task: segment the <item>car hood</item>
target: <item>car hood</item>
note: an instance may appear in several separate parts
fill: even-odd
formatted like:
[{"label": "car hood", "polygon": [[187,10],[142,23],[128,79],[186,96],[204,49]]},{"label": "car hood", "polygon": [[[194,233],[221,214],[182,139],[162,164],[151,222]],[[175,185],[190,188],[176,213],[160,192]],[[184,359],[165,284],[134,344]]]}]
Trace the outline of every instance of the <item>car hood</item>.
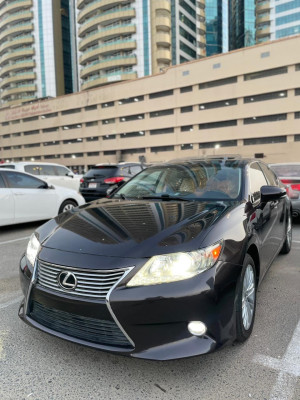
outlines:
[{"label": "car hood", "polygon": [[199,248],[210,227],[233,206],[232,202],[202,202],[198,201],[192,202],[162,201],[133,201],[105,199],[87,204],[74,211],[62,214],[50,221],[38,230],[43,247],[67,252],[115,257],[139,258],[181,251],[191,251]]}]

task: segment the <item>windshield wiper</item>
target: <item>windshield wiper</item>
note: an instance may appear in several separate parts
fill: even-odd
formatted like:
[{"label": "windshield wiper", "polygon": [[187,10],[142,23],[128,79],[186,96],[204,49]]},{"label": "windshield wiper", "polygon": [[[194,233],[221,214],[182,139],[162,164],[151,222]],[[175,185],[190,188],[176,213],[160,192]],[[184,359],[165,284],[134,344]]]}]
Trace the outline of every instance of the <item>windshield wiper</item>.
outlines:
[{"label": "windshield wiper", "polygon": [[189,199],[177,196],[171,196],[168,194],[163,194],[161,195],[157,195],[143,196],[138,198],[141,199],[155,199],[167,201],[173,200],[180,201],[186,201],[190,202],[195,200],[191,199]]}]

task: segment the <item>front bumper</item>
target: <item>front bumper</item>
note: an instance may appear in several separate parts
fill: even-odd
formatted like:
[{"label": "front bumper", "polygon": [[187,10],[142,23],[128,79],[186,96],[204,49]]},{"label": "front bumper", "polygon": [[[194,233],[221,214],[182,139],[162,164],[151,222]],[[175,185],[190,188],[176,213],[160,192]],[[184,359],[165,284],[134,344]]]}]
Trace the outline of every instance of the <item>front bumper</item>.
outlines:
[{"label": "front bumper", "polygon": [[[20,307],[19,317],[29,325],[56,336],[77,343],[103,350],[139,358],[158,360],[176,359],[208,353],[235,339],[235,311],[236,283],[242,267],[226,263],[220,263],[198,276],[184,281],[145,287],[125,287],[127,283],[136,272],[132,270],[122,279],[111,292],[108,300],[99,300],[77,297],[68,293],[63,293],[48,289],[36,283],[34,271],[28,267],[26,258],[23,257],[20,264],[20,279],[25,298]],[[202,337],[197,337],[190,334],[187,328],[188,322],[198,319],[207,325],[207,333]],[[139,265],[145,260],[136,260]],[[104,329],[106,335],[102,335]]]}]

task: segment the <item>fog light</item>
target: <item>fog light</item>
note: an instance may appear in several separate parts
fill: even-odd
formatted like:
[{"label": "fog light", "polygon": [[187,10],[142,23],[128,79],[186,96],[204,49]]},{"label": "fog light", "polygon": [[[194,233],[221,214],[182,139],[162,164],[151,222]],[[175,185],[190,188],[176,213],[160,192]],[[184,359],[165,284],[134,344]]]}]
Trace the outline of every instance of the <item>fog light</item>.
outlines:
[{"label": "fog light", "polygon": [[191,321],[188,325],[188,329],[191,334],[197,336],[203,336],[206,332],[207,329],[205,324],[203,322],[199,321]]}]

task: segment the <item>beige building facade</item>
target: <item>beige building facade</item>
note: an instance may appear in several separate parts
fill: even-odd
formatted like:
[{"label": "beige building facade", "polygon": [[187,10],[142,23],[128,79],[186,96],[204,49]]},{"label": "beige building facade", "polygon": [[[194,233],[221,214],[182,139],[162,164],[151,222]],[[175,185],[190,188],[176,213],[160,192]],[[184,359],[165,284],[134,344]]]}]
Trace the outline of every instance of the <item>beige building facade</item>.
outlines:
[{"label": "beige building facade", "polygon": [[267,162],[300,161],[300,35],[240,50],[171,67],[163,72],[153,76],[109,85],[95,89],[20,106],[0,109],[0,160],[9,161],[38,161],[57,162],[68,166],[85,169],[94,163],[124,161],[138,161],[143,155],[148,163],[178,158],[234,153],[249,157],[262,157]]}]

